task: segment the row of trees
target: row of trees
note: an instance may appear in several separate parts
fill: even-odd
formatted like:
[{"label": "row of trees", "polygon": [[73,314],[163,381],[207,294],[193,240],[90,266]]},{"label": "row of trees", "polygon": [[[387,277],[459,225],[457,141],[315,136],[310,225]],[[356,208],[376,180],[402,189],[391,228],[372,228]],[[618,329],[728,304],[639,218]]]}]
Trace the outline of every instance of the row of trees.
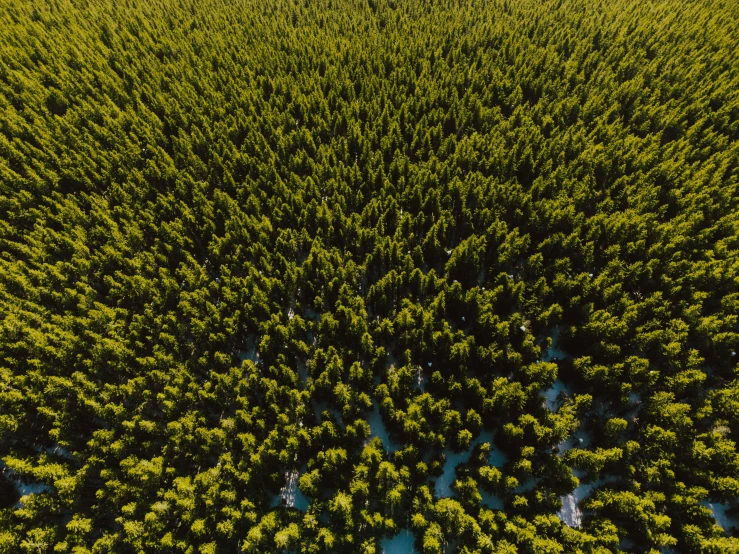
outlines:
[{"label": "row of trees", "polygon": [[[739,11],[732,2],[496,0],[262,2],[201,0],[112,3],[56,0],[43,5],[21,0],[0,8],[0,552],[375,552],[401,529],[410,529],[421,552],[739,552],[735,530],[718,528],[707,502],[739,509],[739,379],[739,145]],[[592,485],[580,527],[560,521],[561,499],[585,482]],[[307,509],[274,502],[290,476],[296,475]],[[448,498],[436,485],[461,451]],[[542,396],[557,381],[567,390],[552,406]],[[377,413],[390,439],[375,437]]]}]

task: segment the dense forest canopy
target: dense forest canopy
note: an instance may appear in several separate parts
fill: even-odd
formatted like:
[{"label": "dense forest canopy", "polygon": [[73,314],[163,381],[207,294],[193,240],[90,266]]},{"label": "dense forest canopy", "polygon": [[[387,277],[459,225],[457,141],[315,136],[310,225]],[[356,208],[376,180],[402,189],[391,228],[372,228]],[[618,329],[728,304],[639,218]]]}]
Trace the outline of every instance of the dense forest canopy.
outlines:
[{"label": "dense forest canopy", "polygon": [[421,552],[476,553],[739,552],[739,244],[739,3],[734,1],[620,0],[0,0],[0,554],[29,553]]}]

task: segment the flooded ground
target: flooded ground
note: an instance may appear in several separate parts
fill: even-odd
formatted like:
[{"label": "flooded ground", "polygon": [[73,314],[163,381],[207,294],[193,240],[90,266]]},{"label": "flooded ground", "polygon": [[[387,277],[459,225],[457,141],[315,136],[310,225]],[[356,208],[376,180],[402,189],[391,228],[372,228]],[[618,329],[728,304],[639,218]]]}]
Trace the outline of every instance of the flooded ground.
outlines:
[{"label": "flooded ground", "polygon": [[367,418],[370,426],[370,438],[379,437],[384,447],[387,452],[394,452],[401,447],[391,439],[380,412],[380,406],[373,398],[373,408]]},{"label": "flooded ground", "polygon": [[308,377],[308,370],[306,365],[303,360],[296,360],[296,365],[300,379],[304,386],[307,381]]},{"label": "flooded ground", "polygon": [[320,321],[322,315],[311,308],[305,308],[303,311],[303,317],[309,321],[316,322]]},{"label": "flooded ground", "polygon": [[[543,391],[545,399],[545,406],[551,411],[556,411],[560,406],[563,399],[572,395],[572,392],[568,385],[558,378],[549,389]],[[551,333],[552,345],[548,348],[543,349],[540,360],[546,362],[554,362],[568,358],[569,354],[560,349],[559,344],[559,337],[560,333],[558,328],[554,328]]]},{"label": "flooded ground", "polygon": [[246,345],[245,350],[239,352],[239,360],[243,362],[245,360],[249,360],[256,364],[259,362],[259,354],[257,350],[257,344],[253,339],[249,339]]},{"label": "flooded ground", "polygon": [[472,451],[476,445],[487,442],[491,444],[491,450],[488,462],[492,466],[500,467],[505,463],[507,459],[504,453],[499,450],[495,445],[493,441],[493,433],[490,431],[484,431],[471,443],[469,449],[461,452],[455,452],[449,449],[444,450],[445,458],[442,475],[436,479],[435,490],[437,497],[448,497],[452,496],[452,491],[451,487],[456,479],[456,469],[458,465],[468,462]]},{"label": "flooded ground", "polygon": [[550,347],[542,350],[541,360],[544,361],[549,362],[567,359],[570,356],[560,348],[559,343],[560,331],[558,327],[553,328],[551,333],[552,343]]},{"label": "flooded ground", "polygon": [[582,525],[582,512],[578,505],[579,500],[578,499],[574,492],[562,498],[562,508],[556,515],[567,525],[571,527],[578,528]]},{"label": "flooded ground", "polygon": [[496,495],[491,494],[484,491],[480,489],[480,493],[482,497],[482,506],[492,510],[504,510],[504,503],[502,498]]},{"label": "flooded ground", "polygon": [[428,377],[421,366],[418,366],[417,371],[417,376],[414,382],[414,387],[418,388],[422,393],[426,391],[426,386],[428,381]]},{"label": "flooded ground", "polygon": [[393,537],[384,539],[381,544],[381,550],[382,554],[408,554],[415,553],[414,544],[414,534],[408,529],[401,529],[399,533]]},{"label": "flooded ground", "polygon": [[[566,525],[575,528],[581,528],[583,514],[579,503],[591,494],[593,490],[603,484],[606,480],[599,480],[592,483],[582,483],[570,494],[561,497],[562,507],[556,514]],[[572,390],[564,381],[558,378],[549,389],[543,391],[545,399],[544,405],[552,412],[556,412],[560,407],[563,400],[572,395]],[[572,448],[588,448],[592,441],[591,435],[579,428],[575,433],[557,446],[559,457]],[[547,362],[555,362],[569,358],[569,354],[559,347],[559,337],[560,333],[558,328],[554,328],[551,335],[552,343],[551,347],[544,349],[540,360]],[[573,470],[573,474],[580,479],[584,478],[585,472],[581,470]]]},{"label": "flooded ground", "polygon": [[710,509],[717,523],[724,531],[728,531],[737,526],[738,523],[736,518],[727,512],[730,508],[730,506],[726,504],[714,502],[703,502],[700,504]]},{"label": "flooded ground", "polygon": [[312,404],[314,413],[320,422],[321,415],[324,411],[328,411],[333,417],[336,421],[337,425],[342,428],[344,427],[341,413],[337,410],[328,406],[325,402],[317,402],[313,399]]},{"label": "flooded ground", "polygon": [[454,452],[450,450],[444,450],[445,460],[442,475],[437,478],[435,485],[435,491],[438,498],[451,497],[453,493],[451,487],[456,478],[456,469],[458,465],[467,462],[470,455],[470,451]]},{"label": "flooded ground", "polygon": [[551,412],[556,412],[560,406],[563,398],[571,396],[572,393],[570,388],[560,379],[556,379],[552,386],[544,391],[545,405]]},{"label": "flooded ground", "polygon": [[59,456],[63,458],[71,461],[75,459],[73,455],[68,451],[64,448],[58,445],[52,447],[48,447],[46,450],[47,454]]},{"label": "flooded ground", "polygon": [[[17,490],[21,497],[33,494],[39,494],[43,492],[50,492],[53,490],[51,486],[41,483],[25,483],[18,481],[13,481],[15,485]],[[20,507],[22,503],[19,501],[16,507]]]},{"label": "flooded ground", "polygon": [[[556,514],[567,526],[578,528],[582,525],[582,511],[580,507],[580,502],[591,495],[597,489],[601,487],[605,484],[615,479],[606,477],[587,483],[582,483],[571,493],[561,498],[563,504],[562,509]],[[584,470],[574,470],[573,473],[579,479],[583,479],[586,473]]]},{"label": "flooded ground", "polygon": [[[75,459],[73,455],[66,449],[58,444],[54,444],[53,446],[46,447],[42,447],[38,445],[33,445],[33,449],[40,454],[45,453],[51,456],[57,456],[65,459],[71,461]],[[4,467],[1,461],[0,463],[0,467]]]},{"label": "flooded ground", "polygon": [[43,483],[28,483],[23,481],[12,469],[8,468],[2,460],[0,460],[0,470],[3,474],[14,487],[19,497],[20,497],[13,507],[16,508],[21,508],[25,505],[22,503],[23,497],[34,494],[39,494],[45,492],[49,492],[53,490],[51,486]]},{"label": "flooded ground", "polygon": [[272,505],[274,507],[281,505],[292,507],[305,512],[310,504],[310,500],[302,493],[298,487],[300,472],[295,469],[285,474],[286,481],[279,494],[273,498]]},{"label": "flooded ground", "polygon": [[592,441],[592,438],[590,434],[579,428],[574,434],[561,443],[557,445],[558,455],[562,455],[569,450],[573,448],[578,448],[585,449],[589,447]]},{"label": "flooded ground", "polygon": [[492,433],[490,433],[490,438],[482,441],[483,442],[490,442],[491,446],[490,454],[488,460],[489,465],[500,468],[505,464],[508,460],[507,456],[498,448],[495,445],[492,441]]},{"label": "flooded ground", "polygon": [[[580,527],[582,523],[582,512],[579,506],[579,502],[584,498],[589,495],[590,491],[594,488],[594,484],[590,483],[581,483],[573,492],[565,496],[561,497],[562,503],[562,508],[557,512],[557,516],[568,526],[576,528]],[[574,470],[573,474],[580,479],[584,477],[585,472],[580,470]]]},{"label": "flooded ground", "polygon": [[538,484],[540,480],[539,478],[530,478],[523,482],[518,485],[514,490],[514,494],[520,494],[524,493],[529,492],[535,489]]}]

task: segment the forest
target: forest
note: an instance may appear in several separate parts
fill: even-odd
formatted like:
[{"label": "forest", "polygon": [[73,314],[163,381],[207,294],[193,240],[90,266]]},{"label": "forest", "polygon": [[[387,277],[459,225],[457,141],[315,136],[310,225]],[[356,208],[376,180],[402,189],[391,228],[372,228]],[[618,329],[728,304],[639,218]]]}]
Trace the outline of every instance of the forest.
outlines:
[{"label": "forest", "polygon": [[739,553],[739,1],[727,0],[0,0],[0,554],[198,554],[247,553],[474,554]]}]

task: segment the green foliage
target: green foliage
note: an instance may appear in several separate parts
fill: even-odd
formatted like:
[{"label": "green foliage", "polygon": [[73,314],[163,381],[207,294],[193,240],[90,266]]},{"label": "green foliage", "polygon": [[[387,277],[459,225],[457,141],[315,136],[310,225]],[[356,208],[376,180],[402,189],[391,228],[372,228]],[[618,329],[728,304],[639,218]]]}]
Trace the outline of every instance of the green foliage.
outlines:
[{"label": "green foliage", "polygon": [[[739,70],[739,4],[732,2],[529,0],[214,1],[0,2],[0,552],[124,553],[131,552],[382,552],[382,541],[408,528],[421,552],[738,552],[737,529],[719,527],[707,503],[726,509],[729,523],[739,507]],[[577,523],[562,516],[571,493],[584,491]]]}]

